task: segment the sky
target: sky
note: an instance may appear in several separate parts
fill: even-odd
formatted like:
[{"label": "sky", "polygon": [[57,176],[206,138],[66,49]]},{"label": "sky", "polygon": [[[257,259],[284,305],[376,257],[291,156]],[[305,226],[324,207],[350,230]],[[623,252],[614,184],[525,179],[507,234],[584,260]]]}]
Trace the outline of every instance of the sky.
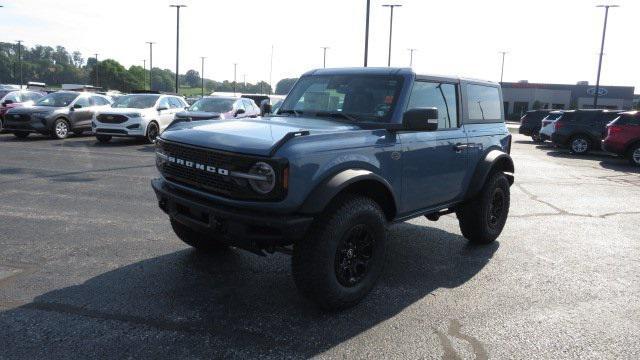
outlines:
[{"label": "sky", "polygon": [[[126,66],[141,65],[149,55],[147,41],[154,41],[154,67],[175,69],[176,41],[176,11],[168,5],[179,3],[188,6],[181,10],[180,31],[180,74],[192,69],[200,70],[202,56],[206,56],[204,77],[218,80],[233,80],[233,63],[237,63],[237,81],[270,81],[270,59],[273,46],[273,83],[284,77],[297,77],[306,71],[323,66],[323,46],[327,46],[327,67],[363,66],[366,0],[107,0],[0,0],[0,41],[24,40],[25,45],[61,45],[71,52],[77,50],[86,58],[97,51],[100,60],[112,58]],[[585,80],[595,84],[605,10],[594,5],[616,3],[622,7],[610,9],[601,80],[602,85],[634,85],[640,94],[640,48],[638,44],[640,1],[632,0],[371,0],[369,66],[387,66],[389,31],[389,9],[381,6],[387,3],[403,4],[394,10],[392,66],[409,67],[409,48],[415,48],[413,67],[417,73],[464,76],[496,81],[500,80],[501,51],[507,51],[503,80],[570,84]]]}]

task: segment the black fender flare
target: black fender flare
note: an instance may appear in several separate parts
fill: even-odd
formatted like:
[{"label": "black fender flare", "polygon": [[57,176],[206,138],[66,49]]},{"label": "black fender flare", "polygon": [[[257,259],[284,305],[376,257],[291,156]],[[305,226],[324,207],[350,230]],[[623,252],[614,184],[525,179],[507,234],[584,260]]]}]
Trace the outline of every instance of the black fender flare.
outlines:
[{"label": "black fender flare", "polygon": [[514,164],[510,155],[501,150],[493,149],[488,151],[482,160],[480,160],[475,170],[465,197],[467,199],[475,197],[482,189],[490,173],[495,170],[499,170],[504,172],[511,186],[514,181]]},{"label": "black fender flare", "polygon": [[338,194],[352,185],[362,184],[375,187],[377,191],[364,195],[369,195],[379,202],[386,214],[388,218],[392,219],[396,215],[397,203],[393,189],[387,180],[371,171],[363,169],[347,169],[328,177],[313,189],[300,208],[300,212],[306,214],[316,214],[322,212]]}]

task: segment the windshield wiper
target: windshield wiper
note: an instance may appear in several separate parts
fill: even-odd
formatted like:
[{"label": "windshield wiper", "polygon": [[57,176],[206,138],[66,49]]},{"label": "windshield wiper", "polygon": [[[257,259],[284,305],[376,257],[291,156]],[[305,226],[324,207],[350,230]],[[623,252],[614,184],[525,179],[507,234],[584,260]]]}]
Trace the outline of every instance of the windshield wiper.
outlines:
[{"label": "windshield wiper", "polygon": [[303,111],[299,111],[292,109],[280,109],[278,112],[278,114],[293,114],[296,116],[301,116],[299,115],[303,113]]},{"label": "windshield wiper", "polygon": [[315,116],[334,117],[341,117],[348,120],[352,122],[358,122],[360,121],[356,118],[348,114],[341,112],[334,112],[320,111],[315,113]]}]

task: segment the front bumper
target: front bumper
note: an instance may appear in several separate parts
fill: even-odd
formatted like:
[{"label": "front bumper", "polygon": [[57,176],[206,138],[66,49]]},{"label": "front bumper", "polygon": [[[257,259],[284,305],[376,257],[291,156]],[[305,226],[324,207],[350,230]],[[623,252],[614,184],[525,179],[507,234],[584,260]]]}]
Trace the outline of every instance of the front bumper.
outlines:
[{"label": "front bumper", "polygon": [[92,121],[92,132],[97,135],[105,135],[125,137],[141,137],[145,136],[146,127],[147,123],[138,118],[134,119],[130,119],[125,122],[116,124],[110,123],[103,123],[98,121],[94,118]]},{"label": "front bumper", "polygon": [[624,144],[617,143],[612,141],[603,140],[601,143],[601,149],[604,151],[620,155],[624,155],[625,149]]},{"label": "front bumper", "polygon": [[43,116],[30,116],[30,120],[13,120],[10,116],[6,116],[3,122],[4,126],[4,130],[8,132],[18,131],[23,132],[36,132],[45,134],[49,132],[47,118]]},{"label": "front bumper", "polygon": [[171,183],[161,178],[152,180],[151,184],[156,194],[160,208],[173,219],[197,231],[219,235],[222,241],[230,245],[251,250],[258,250],[278,246],[284,246],[292,244],[304,236],[312,221],[312,217],[293,214],[289,215],[277,215],[230,207],[207,200],[181,190],[171,185]]}]

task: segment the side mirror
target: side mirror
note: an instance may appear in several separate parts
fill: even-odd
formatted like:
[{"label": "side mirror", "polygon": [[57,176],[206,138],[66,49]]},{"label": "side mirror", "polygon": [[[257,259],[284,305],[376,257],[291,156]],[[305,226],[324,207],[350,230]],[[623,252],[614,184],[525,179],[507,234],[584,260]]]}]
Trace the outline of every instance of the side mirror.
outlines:
[{"label": "side mirror", "polygon": [[434,131],[438,129],[438,110],[435,108],[416,108],[408,110],[404,113],[403,118],[403,125],[404,129],[412,131]]},{"label": "side mirror", "polygon": [[82,106],[81,104],[74,104],[73,108],[75,109],[79,109],[83,107]]},{"label": "side mirror", "polygon": [[235,116],[237,116],[245,113],[245,110],[243,109],[237,109],[235,113]]},{"label": "side mirror", "polygon": [[272,112],[272,108],[271,104],[268,104],[266,103],[262,105],[262,115],[269,114],[273,113]]},{"label": "side mirror", "polygon": [[168,107],[164,106],[159,106],[157,109],[158,112],[166,110],[168,110]]},{"label": "side mirror", "polygon": [[10,99],[6,100],[2,103],[2,106],[6,106],[10,104],[12,104],[15,102],[12,100],[8,100]]}]

